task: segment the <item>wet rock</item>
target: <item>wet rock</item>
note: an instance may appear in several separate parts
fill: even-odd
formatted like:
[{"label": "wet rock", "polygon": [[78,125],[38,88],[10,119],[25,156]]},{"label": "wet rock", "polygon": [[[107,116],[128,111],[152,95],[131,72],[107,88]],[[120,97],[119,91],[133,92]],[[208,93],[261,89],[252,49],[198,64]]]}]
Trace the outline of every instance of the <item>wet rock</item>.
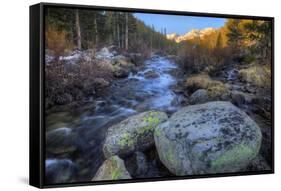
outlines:
[{"label": "wet rock", "polygon": [[236,172],[244,170],[248,165],[257,155],[260,149],[262,136],[259,126],[248,116],[242,111],[229,102],[215,101],[202,104],[185,107],[175,113],[165,122],[156,127],[154,134],[155,144],[161,161],[174,175],[183,175]]},{"label": "wet rock", "polygon": [[97,89],[98,89],[107,87],[111,84],[103,78],[95,78],[94,80],[94,84]]},{"label": "wet rock", "polygon": [[231,91],[231,99],[233,104],[234,102],[234,104],[239,106],[243,104],[257,104],[255,103],[258,98],[257,96],[251,93],[246,93],[241,91],[233,90],[235,91]]},{"label": "wet rock", "polygon": [[117,78],[124,78],[128,77],[130,72],[129,71],[128,69],[119,67],[120,66],[115,66],[117,67],[114,67],[113,71],[113,75]]},{"label": "wet rock", "polygon": [[144,153],[136,151],[130,158],[126,160],[126,166],[128,170],[133,177],[145,177],[146,174],[148,170],[148,167],[147,158]]},{"label": "wet rock", "polygon": [[108,129],[105,141],[103,148],[103,152],[106,158],[108,158],[114,155],[126,155],[132,153],[136,151],[141,151],[146,149],[154,145],[153,132],[155,127],[161,123],[167,120],[167,116],[164,112],[152,111],[141,113],[130,117],[117,124],[112,126]]},{"label": "wet rock", "polygon": [[45,164],[46,183],[49,184],[68,183],[74,182],[77,172],[77,167],[71,160],[67,159],[46,159]]},{"label": "wet rock", "polygon": [[128,56],[134,64],[139,65],[143,63],[144,59],[145,58],[141,55],[143,54],[137,53],[129,53]]},{"label": "wet rock", "polygon": [[131,67],[133,66],[133,64],[130,59],[122,55],[119,55],[114,57],[114,61],[113,65],[123,67],[128,67],[126,68]]},{"label": "wet rock", "polygon": [[[79,118],[73,115],[69,112],[59,112],[53,111],[52,113],[47,115],[46,120],[46,125],[47,131],[48,131],[63,127],[70,127],[72,123],[72,125],[76,124],[79,120]],[[66,111],[71,109],[67,106],[66,106],[61,109]],[[54,107],[53,109],[55,109]]]},{"label": "wet rock", "polygon": [[75,136],[70,128],[64,127],[47,132],[46,135],[46,151],[54,154],[58,154],[69,153],[73,152],[78,148],[75,146],[74,139],[75,141]]},{"label": "wet rock", "polygon": [[124,161],[117,156],[116,155],[107,159],[98,170],[93,179],[92,180],[92,181],[111,180],[130,179],[131,179],[131,177],[124,164]]},{"label": "wet rock", "polygon": [[114,59],[112,63],[113,65],[113,75],[118,78],[124,78],[129,76],[130,71],[134,68],[134,64],[130,61],[130,59],[122,55],[117,55],[119,56],[114,57]]},{"label": "wet rock", "polygon": [[232,91],[234,92],[231,92],[231,102],[237,106],[243,106],[241,105],[245,104],[245,99],[244,94],[240,93],[236,91]]},{"label": "wet rock", "polygon": [[136,171],[136,175],[139,176],[144,175],[147,171],[148,169],[146,156],[141,152],[136,152],[135,156],[137,167]]},{"label": "wet rock", "polygon": [[207,90],[202,89],[198,89],[200,90],[197,90],[190,96],[189,101],[190,104],[199,104],[207,102],[209,98],[208,99],[208,94]]},{"label": "wet rock", "polygon": [[148,79],[152,79],[157,78],[159,77],[159,73],[158,75],[155,71],[148,71],[144,73],[144,77]]}]

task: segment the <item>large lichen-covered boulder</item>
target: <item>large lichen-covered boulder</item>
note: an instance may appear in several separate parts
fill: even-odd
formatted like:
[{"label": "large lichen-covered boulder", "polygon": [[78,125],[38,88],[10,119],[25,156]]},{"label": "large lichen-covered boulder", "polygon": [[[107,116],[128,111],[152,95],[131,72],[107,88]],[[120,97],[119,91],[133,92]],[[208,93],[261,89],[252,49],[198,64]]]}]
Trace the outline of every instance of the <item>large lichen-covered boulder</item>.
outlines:
[{"label": "large lichen-covered boulder", "polygon": [[103,148],[103,152],[106,158],[115,155],[126,155],[131,153],[135,151],[141,151],[146,149],[150,147],[154,144],[153,133],[156,126],[163,122],[167,120],[167,116],[166,113],[157,111],[147,111],[149,112],[144,112],[130,117],[117,124],[112,126],[108,129]]},{"label": "large lichen-covered boulder", "polygon": [[245,113],[229,102],[215,101],[197,105],[188,106],[183,108],[172,115],[168,121],[159,125],[154,132],[155,144],[161,161],[174,175],[186,175],[212,173],[222,173],[243,171],[251,161],[258,153],[260,148],[262,137],[259,126],[248,116]]},{"label": "large lichen-covered boulder", "polygon": [[92,180],[92,181],[109,180],[114,180],[127,179],[131,179],[131,177],[125,166],[124,161],[117,156],[112,156],[103,163],[101,167],[100,167]]}]

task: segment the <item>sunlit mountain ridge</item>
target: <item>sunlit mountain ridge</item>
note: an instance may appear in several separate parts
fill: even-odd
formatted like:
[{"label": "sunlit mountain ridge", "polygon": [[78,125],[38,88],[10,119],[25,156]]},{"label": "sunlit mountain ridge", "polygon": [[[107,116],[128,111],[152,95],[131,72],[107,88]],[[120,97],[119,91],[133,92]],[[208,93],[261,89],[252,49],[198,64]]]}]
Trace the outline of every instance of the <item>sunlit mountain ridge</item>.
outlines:
[{"label": "sunlit mountain ridge", "polygon": [[168,34],[166,35],[167,39],[172,40],[173,40],[178,43],[183,41],[196,39],[196,38],[200,37],[200,39],[213,33],[217,32],[218,29],[213,28],[209,27],[210,28],[200,29],[202,30],[197,29],[193,29],[185,34],[183,35],[179,35],[175,33]]}]

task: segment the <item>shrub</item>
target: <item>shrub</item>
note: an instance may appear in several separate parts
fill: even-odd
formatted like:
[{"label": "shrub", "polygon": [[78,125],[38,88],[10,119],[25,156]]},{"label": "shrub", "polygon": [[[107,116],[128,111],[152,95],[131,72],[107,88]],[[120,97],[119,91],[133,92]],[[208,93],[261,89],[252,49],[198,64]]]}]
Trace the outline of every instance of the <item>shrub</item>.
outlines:
[{"label": "shrub", "polygon": [[190,93],[194,93],[193,92],[199,89],[207,89],[209,85],[211,82],[211,80],[209,76],[204,74],[197,74],[199,75],[195,75],[190,77],[189,76],[185,83],[185,87],[188,88]]},{"label": "shrub", "polygon": [[189,93],[192,93],[199,89],[203,89],[207,90],[208,96],[210,99],[221,98],[225,98],[229,95],[229,91],[227,87],[221,82],[216,80],[212,80],[208,75],[204,74],[200,74],[198,75],[192,76],[187,79],[185,85],[185,86],[188,90]]},{"label": "shrub", "polygon": [[258,64],[254,65],[245,69],[240,70],[239,73],[239,77],[241,81],[245,82],[261,87],[266,88],[270,88],[271,86],[271,69],[270,65],[256,65]]},{"label": "shrub", "polygon": [[70,72],[65,69],[66,62],[60,61],[53,62],[51,65],[46,65],[46,77],[45,84],[46,82],[46,87],[45,91],[47,100],[46,107],[49,108],[55,105],[63,105],[68,104],[72,102],[82,101],[84,97],[91,96],[96,96],[107,87],[112,79],[112,72],[107,64],[102,63],[88,62],[82,60],[77,64],[77,70],[74,72]]}]

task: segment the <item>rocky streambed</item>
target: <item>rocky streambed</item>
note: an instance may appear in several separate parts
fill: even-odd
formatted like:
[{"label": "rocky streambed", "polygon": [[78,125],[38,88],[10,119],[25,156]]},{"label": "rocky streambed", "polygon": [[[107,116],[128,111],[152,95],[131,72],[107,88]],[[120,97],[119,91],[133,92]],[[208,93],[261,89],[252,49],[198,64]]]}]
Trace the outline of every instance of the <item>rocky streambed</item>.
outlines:
[{"label": "rocky streambed", "polygon": [[[163,177],[181,175],[206,174],[232,172],[240,172],[250,170],[265,170],[270,168],[263,158],[260,151],[265,139],[263,129],[269,126],[252,119],[243,107],[246,107],[245,97],[234,96],[234,92],[229,85],[205,76],[195,79],[191,77],[184,87],[193,91],[186,93],[175,93],[174,86],[178,84],[179,77],[171,74],[181,70],[173,60],[163,56],[156,55],[145,61],[138,69],[129,73],[127,77],[115,81],[108,89],[105,95],[97,99],[89,99],[85,107],[70,111],[50,112],[47,117],[46,150],[46,182],[53,183],[125,179],[136,178]],[[229,74],[230,82],[235,80],[235,74]],[[186,98],[188,103],[186,107]]]},{"label": "rocky streambed", "polygon": [[[50,112],[47,116],[46,151],[46,165],[47,181],[53,183],[63,181],[88,181],[92,179],[96,173],[98,169],[106,159],[103,152],[103,147],[107,130],[109,127],[131,116],[145,111],[152,110],[163,111],[169,113],[175,112],[180,105],[180,100],[181,96],[173,92],[171,87],[177,83],[176,77],[171,75],[171,71],[178,70],[177,65],[170,59],[156,55],[145,61],[141,67],[136,71],[132,72],[126,77],[113,82],[105,95],[95,100],[89,99],[85,107],[69,111]],[[154,168],[150,167],[151,177],[156,176],[160,176],[158,167]],[[66,175],[62,178],[54,175],[56,171],[65,171]],[[145,154],[138,154],[137,157],[143,156]],[[151,157],[156,157],[154,152]],[[130,158],[127,162],[130,163]]]}]

